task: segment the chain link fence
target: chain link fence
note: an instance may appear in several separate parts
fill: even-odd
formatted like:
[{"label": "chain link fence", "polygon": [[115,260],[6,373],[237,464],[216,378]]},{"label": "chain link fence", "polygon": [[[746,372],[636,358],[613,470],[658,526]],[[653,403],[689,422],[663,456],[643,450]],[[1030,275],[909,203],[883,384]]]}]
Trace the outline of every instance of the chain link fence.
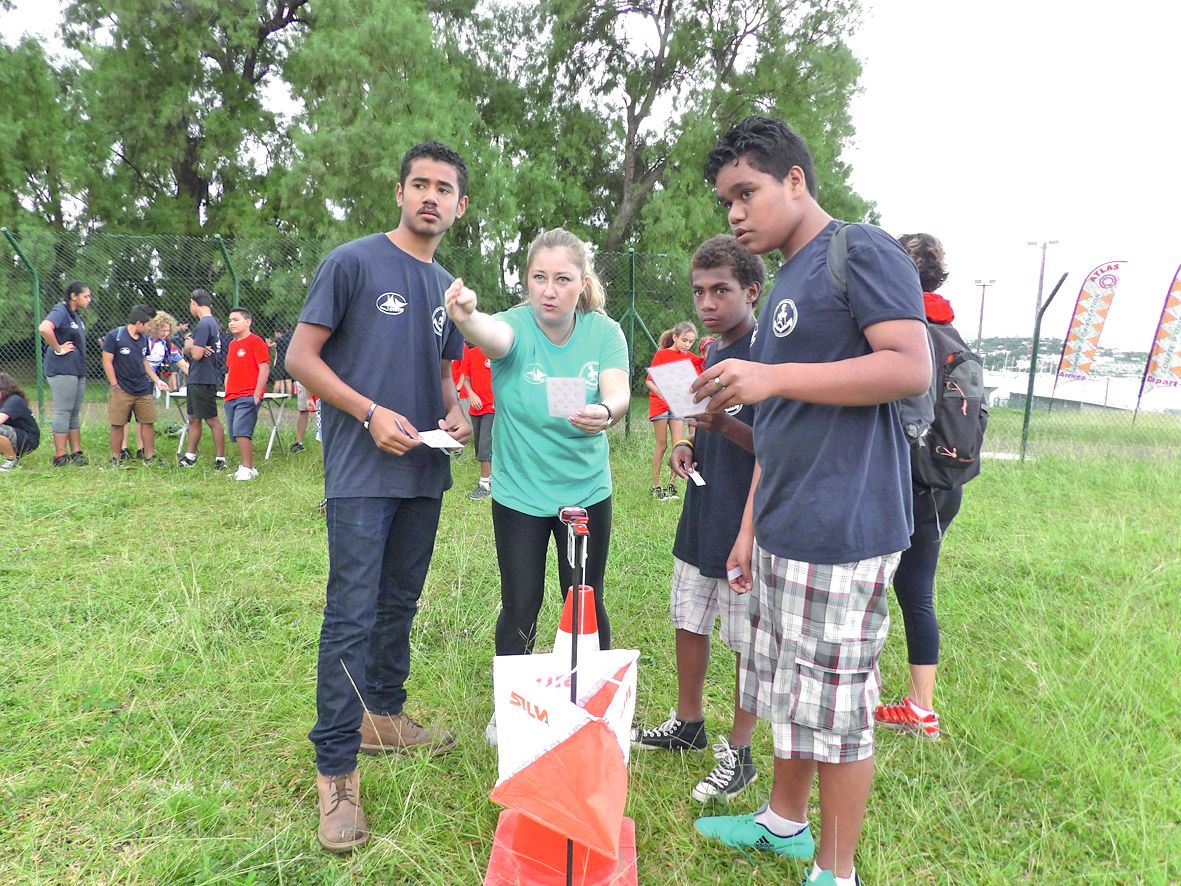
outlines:
[{"label": "chain link fence", "polygon": [[[90,285],[93,300],[86,311],[88,388],[87,400],[96,406],[106,400],[99,341],[107,331],[124,323],[132,306],[141,303],[172,314],[180,324],[189,322],[189,294],[200,287],[214,294],[214,313],[224,327],[228,310],[237,305],[252,311],[255,332],[269,339],[295,325],[317,264],[336,243],[321,240],[274,237],[263,239],[31,232],[0,238],[0,368],[20,381],[45,419],[49,394],[38,372],[38,349],[44,348],[36,328],[73,279]],[[1044,454],[1109,454],[1127,457],[1181,457],[1181,393],[1160,391],[1137,413],[1134,409],[1141,375],[1132,363],[1107,369],[1108,375],[1054,386],[1054,368],[1062,343],[1046,337],[1039,344],[1039,363],[1027,425],[1028,358],[1022,367],[1019,355],[985,355],[986,382],[991,392],[991,415],[986,451],[1005,458]],[[689,256],[626,252],[598,254],[595,267],[608,293],[607,312],[621,323],[631,345],[634,391],[638,400],[645,397],[643,368],[649,364],[661,332],[682,320],[696,321],[689,283]],[[439,259],[456,274],[481,264],[481,257],[458,249],[443,249]],[[520,289],[506,286],[497,292],[481,292],[481,302],[489,311],[508,307],[520,299]]]}]

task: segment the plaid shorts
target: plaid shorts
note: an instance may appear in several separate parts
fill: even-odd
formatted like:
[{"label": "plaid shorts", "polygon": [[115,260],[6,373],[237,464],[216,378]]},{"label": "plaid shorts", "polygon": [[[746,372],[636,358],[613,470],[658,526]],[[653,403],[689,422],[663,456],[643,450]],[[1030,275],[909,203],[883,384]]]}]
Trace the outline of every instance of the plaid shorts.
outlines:
[{"label": "plaid shorts", "polygon": [[738,594],[731,590],[726,579],[704,577],[696,567],[675,557],[670,599],[670,616],[675,628],[701,635],[710,636],[716,619],[721,618],[720,637],[727,647],[739,654],[745,652],[749,631],[747,612],[750,594]]},{"label": "plaid shorts", "polygon": [[812,564],[772,555],[755,545],[752,561],[754,585],[749,606],[750,638],[741,662],[740,706],[771,722],[776,757],[834,763],[856,762],[873,755],[873,710],[878,701],[880,684],[877,664],[888,630],[887,592],[900,555],[896,553],[845,564]]}]

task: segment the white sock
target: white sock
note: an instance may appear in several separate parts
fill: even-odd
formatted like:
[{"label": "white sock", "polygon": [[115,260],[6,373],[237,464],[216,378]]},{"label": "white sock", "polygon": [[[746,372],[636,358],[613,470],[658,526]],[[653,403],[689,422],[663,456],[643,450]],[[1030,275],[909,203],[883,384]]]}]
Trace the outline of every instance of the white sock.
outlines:
[{"label": "white sock", "polygon": [[197,461],[197,454],[192,452],[186,452],[184,456],[185,460],[192,461]]},{"label": "white sock", "polygon": [[769,805],[755,816],[755,821],[768,829],[772,834],[782,837],[794,836],[808,826],[807,822],[798,822],[783,817],[774,812]]},{"label": "white sock", "polygon": [[922,718],[930,717],[934,715],[934,711],[920,706],[912,698],[908,696],[907,699],[912,711],[919,715]]},{"label": "white sock", "polygon": [[[837,886],[856,886],[856,868],[852,869],[848,878],[843,878],[832,875]],[[809,877],[809,881],[815,881],[823,871],[818,864],[815,864]]]},{"label": "white sock", "polygon": [[490,487],[491,483],[491,477],[481,477],[479,480],[479,485],[486,488]]}]

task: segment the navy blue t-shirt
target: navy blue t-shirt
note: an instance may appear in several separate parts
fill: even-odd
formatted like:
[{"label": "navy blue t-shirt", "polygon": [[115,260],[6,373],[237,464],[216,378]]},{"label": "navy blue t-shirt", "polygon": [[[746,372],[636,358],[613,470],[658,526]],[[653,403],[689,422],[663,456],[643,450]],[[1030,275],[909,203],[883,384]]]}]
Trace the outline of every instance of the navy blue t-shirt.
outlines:
[{"label": "navy blue t-shirt", "polygon": [[0,412],[8,416],[6,423],[15,431],[16,439],[14,446],[17,455],[22,455],[37,448],[40,442],[39,427],[25,399],[18,394],[10,394],[0,405]]},{"label": "navy blue t-shirt", "polygon": [[212,348],[214,352],[198,360],[189,360],[189,367],[188,383],[220,386],[222,382],[222,372],[220,371],[222,348],[221,330],[217,320],[210,315],[200,319],[193,330],[192,337],[193,344]]},{"label": "navy blue t-shirt", "polygon": [[55,337],[60,346],[72,342],[77,350],[59,357],[47,344],[44,356],[44,373],[47,378],[62,375],[67,375],[81,377],[85,375],[85,359],[86,351],[85,326],[80,313],[70,311],[64,301],[55,305],[45,318],[53,324]]},{"label": "navy blue t-shirt", "polygon": [[[705,577],[726,578],[726,562],[738,534],[754,468],[755,456],[734,443],[720,433],[698,429],[694,443],[694,458],[706,486],[700,488],[689,480],[673,548],[673,556],[696,567]],[[752,330],[723,349],[717,343],[710,348],[705,364],[707,368],[725,359],[748,360]],[[741,404],[728,414],[749,425],[753,424],[755,407]]]},{"label": "navy blue t-shirt", "polygon": [[[375,403],[404,415],[419,430],[436,429],[444,414],[440,361],[460,359],[464,339],[445,313],[442,296],[454,278],[439,263],[422,263],[393,244],[383,232],[346,243],[332,251],[318,267],[299,321],[332,329],[321,351],[322,358],[345,383]],[[444,453],[421,444],[400,457],[380,450],[360,421],[323,402],[323,451],[326,497],[439,497],[451,484],[450,461]]]},{"label": "navy blue t-shirt", "polygon": [[153,386],[144,366],[144,359],[149,353],[149,336],[145,333],[134,339],[125,325],[109,331],[102,339],[102,350],[113,355],[113,367],[116,379],[121,389],[128,394],[138,396],[151,393]]},{"label": "navy blue t-shirt", "polygon": [[[862,407],[841,407],[774,398],[759,404],[754,423],[755,448],[762,473],[755,497],[755,534],[760,547],[776,555],[813,563],[848,563],[907,549],[912,526],[909,452],[894,403]],[[849,227],[847,297],[828,276],[825,255],[838,224],[835,220],[782,266],[762,310],[751,356],[762,363],[828,363],[865,355],[872,350],[862,330],[888,320],[913,319],[926,322],[916,266],[894,238],[877,228]]]}]

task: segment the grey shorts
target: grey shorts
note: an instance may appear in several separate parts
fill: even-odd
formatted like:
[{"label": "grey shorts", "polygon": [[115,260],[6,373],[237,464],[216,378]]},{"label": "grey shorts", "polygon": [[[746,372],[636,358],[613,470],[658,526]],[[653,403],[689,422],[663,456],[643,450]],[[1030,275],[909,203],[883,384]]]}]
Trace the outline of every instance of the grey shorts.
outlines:
[{"label": "grey shorts", "polygon": [[809,759],[827,763],[855,762],[873,756],[873,714],[881,687],[877,664],[888,630],[887,592],[900,555],[896,553],[845,564],[812,564],[773,555],[755,545],[752,563],[754,584],[749,611],[751,634],[741,662],[740,706],[771,722],[776,758]]},{"label": "grey shorts", "polygon": [[472,428],[472,439],[475,445],[476,457],[479,462],[490,462],[492,458],[492,429],[496,413],[486,413],[488,414],[470,416]]},{"label": "grey shorts", "polygon": [[740,655],[745,651],[749,635],[749,623],[747,612],[750,595],[734,593],[725,578],[711,578],[702,575],[698,568],[675,557],[670,598],[670,616],[675,628],[706,636],[711,634],[715,622],[720,618],[720,636],[726,646]]},{"label": "grey shorts", "polygon": [[251,396],[248,396],[225,401],[226,425],[227,436],[232,440],[241,437],[252,438],[257,421],[259,407]]}]

